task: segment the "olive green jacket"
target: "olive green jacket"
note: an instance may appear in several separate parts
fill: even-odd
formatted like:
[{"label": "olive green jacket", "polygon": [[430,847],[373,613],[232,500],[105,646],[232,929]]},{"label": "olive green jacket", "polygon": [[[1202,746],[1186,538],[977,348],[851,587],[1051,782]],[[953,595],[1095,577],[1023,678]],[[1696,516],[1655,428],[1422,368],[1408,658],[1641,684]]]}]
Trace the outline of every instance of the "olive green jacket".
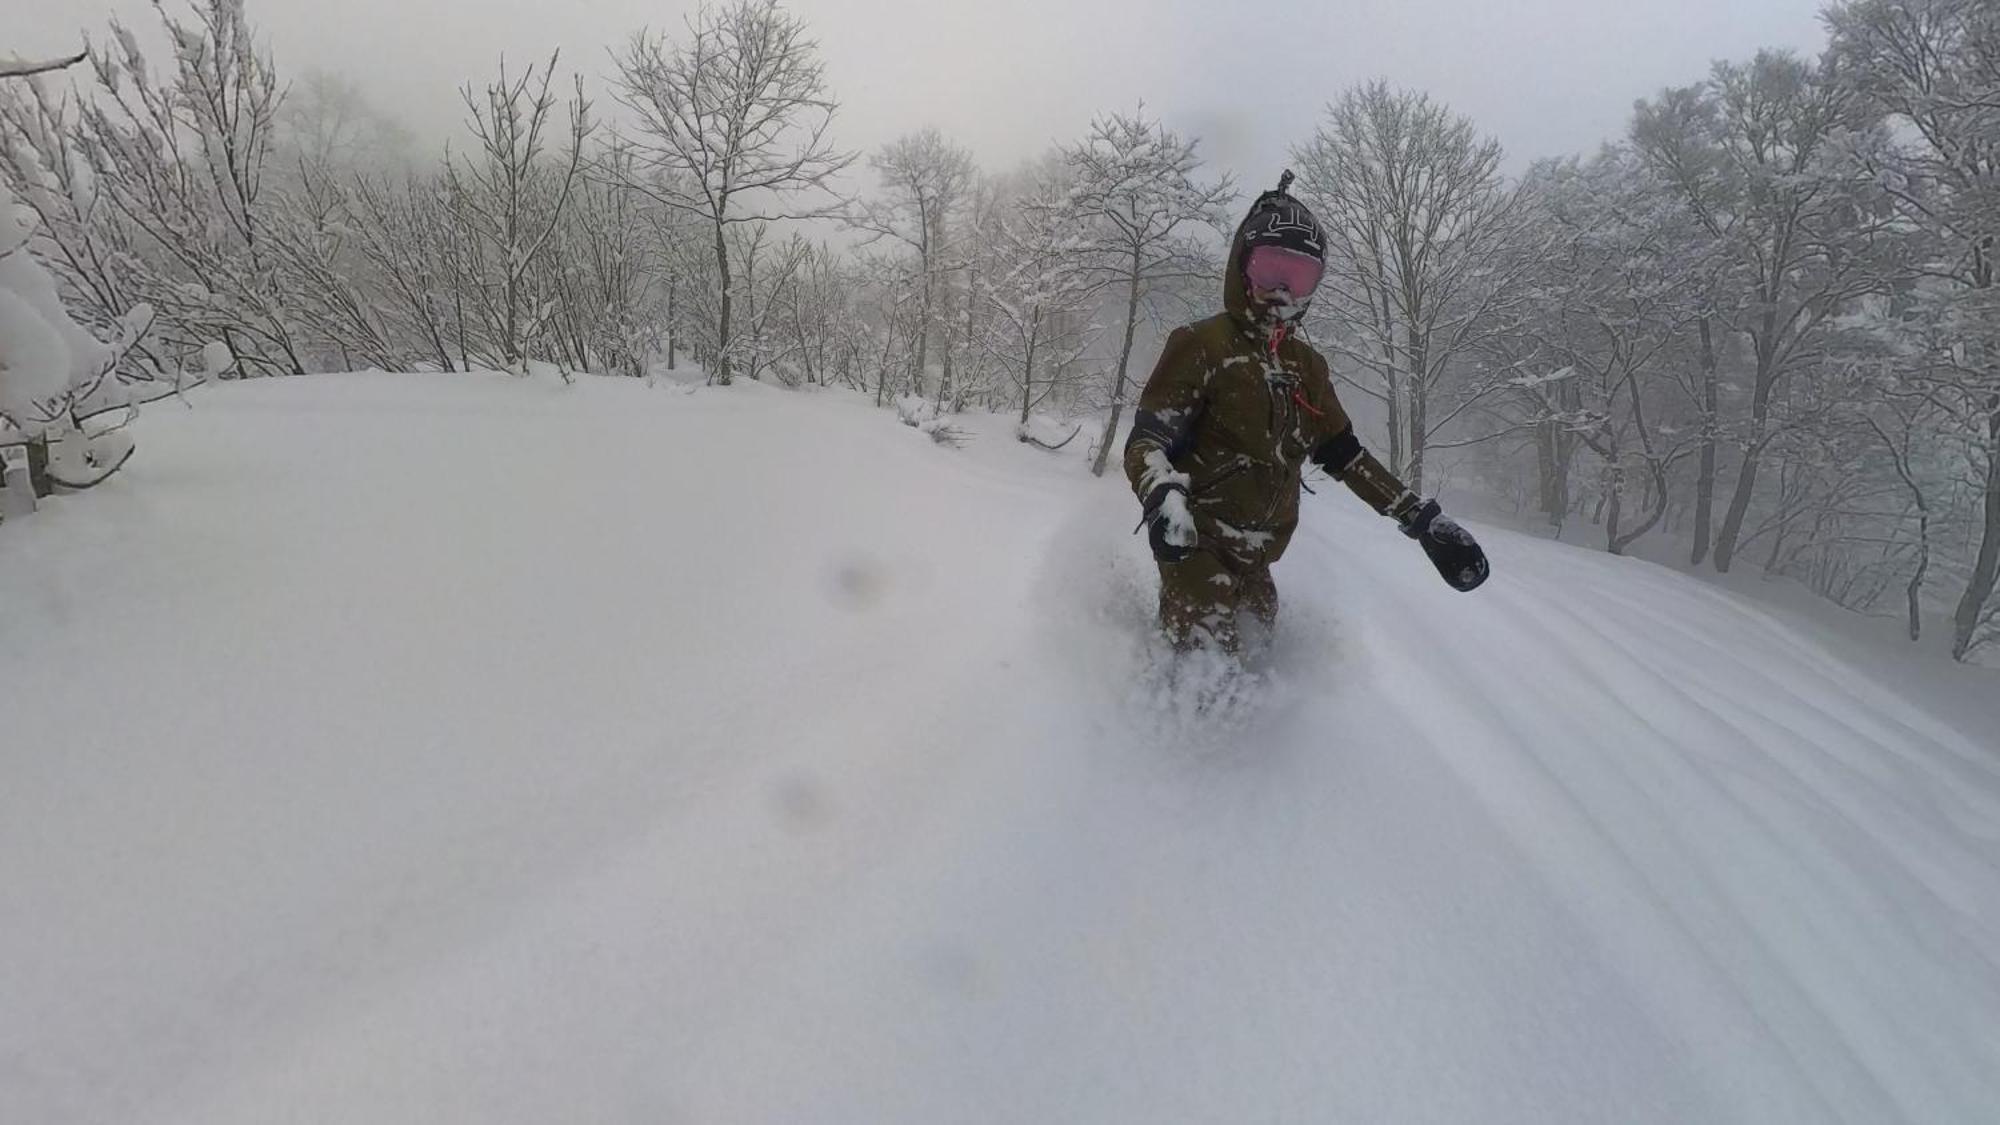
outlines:
[{"label": "olive green jacket", "polygon": [[1399,515],[1415,505],[1417,499],[1362,448],[1334,390],[1325,358],[1297,336],[1269,331],[1254,319],[1241,270],[1242,242],[1239,231],[1225,270],[1224,313],[1172,331],[1137,404],[1134,426],[1124,451],[1125,471],[1142,503],[1163,483],[1186,486],[1201,545],[1267,564],[1281,555],[1297,523],[1303,468],[1315,461],[1383,515]]}]

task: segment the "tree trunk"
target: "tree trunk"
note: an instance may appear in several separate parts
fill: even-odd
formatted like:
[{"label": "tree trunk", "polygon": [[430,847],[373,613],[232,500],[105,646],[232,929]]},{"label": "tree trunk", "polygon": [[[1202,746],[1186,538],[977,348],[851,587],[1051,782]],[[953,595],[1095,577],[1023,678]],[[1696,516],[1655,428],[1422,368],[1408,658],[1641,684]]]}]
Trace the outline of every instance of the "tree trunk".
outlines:
[{"label": "tree trunk", "polygon": [[950,287],[944,286],[945,299],[942,303],[944,308],[940,315],[941,322],[939,327],[941,354],[941,376],[938,387],[937,400],[938,409],[942,411],[947,398],[952,395],[955,383],[952,338],[950,319]]},{"label": "tree trunk", "polygon": [[677,366],[677,299],[678,277],[669,277],[666,317],[667,315],[667,367],[670,373],[675,371]]},{"label": "tree trunk", "polygon": [[[1778,522],[1773,532],[1771,549],[1763,565],[1763,570],[1767,575],[1778,571],[1783,555],[1783,549],[1793,517],[1789,510],[1781,510]],[[1783,480],[1783,474],[1781,470],[1780,489],[1782,497],[1785,486]]]},{"label": "tree trunk", "polygon": [[931,314],[930,305],[929,282],[926,276],[925,291],[919,313],[919,321],[916,333],[916,346],[910,381],[910,393],[919,397],[923,395],[923,380],[928,360],[927,349]]},{"label": "tree trunk", "polygon": [[[1403,419],[1403,391],[1401,369],[1395,353],[1395,330],[1393,317],[1389,310],[1389,300],[1385,284],[1380,290],[1382,305],[1378,312],[1384,363],[1387,424],[1389,435],[1389,465],[1392,471],[1401,472],[1405,454]],[[1380,272],[1378,265],[1377,269],[1378,281]]]},{"label": "tree trunk", "polygon": [[505,284],[505,299],[506,309],[502,348],[504,361],[510,373],[522,377],[528,372],[520,349],[518,323],[519,283],[511,268]]},{"label": "tree trunk", "polygon": [[762,364],[761,351],[757,338],[760,334],[760,323],[756,299],[756,288],[755,275],[761,236],[753,241],[743,263],[744,267],[742,275],[745,281],[745,300],[744,319],[752,342],[747,354],[744,373],[750,380],[757,381],[761,379]]},{"label": "tree trunk", "polygon": [[1647,513],[1645,518],[1629,531],[1612,539],[1610,543],[1610,553],[1622,555],[1625,548],[1646,534],[1661,522],[1667,510],[1669,498],[1664,466],[1651,462],[1647,502]]},{"label": "tree trunk", "polygon": [[1561,517],[1557,504],[1556,455],[1556,425],[1551,421],[1544,420],[1536,425],[1537,466],[1539,481],[1539,509],[1546,515],[1551,526],[1560,527]]},{"label": "tree trunk", "polygon": [[1717,459],[1718,390],[1717,365],[1710,318],[1705,314],[1698,322],[1700,343],[1701,385],[1703,400],[1703,437],[1700,449],[1699,471],[1696,483],[1693,541],[1690,564],[1699,565],[1706,558],[1711,546],[1713,504]]},{"label": "tree trunk", "polygon": [[1553,497],[1554,505],[1551,514],[1551,521],[1559,535],[1575,505],[1571,479],[1572,450],[1565,448],[1566,442],[1558,434],[1557,447],[1556,472]]},{"label": "tree trunk", "polygon": [[1930,562],[1929,516],[1927,511],[1921,511],[1919,519],[1920,546],[1918,566],[1906,589],[1910,641],[1915,642],[1921,639],[1922,622],[1921,607],[1921,591]]},{"label": "tree trunk", "polygon": [[[963,323],[964,331],[962,344],[969,361],[973,354],[975,334],[975,298],[979,275],[976,265],[968,268],[966,281]],[[965,404],[968,379],[958,379],[954,391],[954,411],[962,410]]]},{"label": "tree trunk", "polygon": [[1755,333],[1756,367],[1751,416],[1751,431],[1730,503],[1714,544],[1714,562],[1718,573],[1727,573],[1732,565],[1749,507],[1753,498],[1765,440],[1770,401],[1780,374],[1777,369],[1777,312],[1773,302],[1767,299],[1760,332]]},{"label": "tree trunk", "polygon": [[719,307],[714,361],[717,370],[711,374],[712,381],[725,387],[731,384],[730,338],[732,305],[731,300],[731,278],[723,224],[718,220],[714,226],[714,248],[718,269],[719,289]]},{"label": "tree trunk", "polygon": [[1037,339],[1039,334],[1039,312],[1036,316],[1037,323],[1031,330],[1028,338],[1024,366],[1022,385],[1023,390],[1021,403],[1020,422],[1024,425],[1028,422],[1032,405],[1032,383]]},{"label": "tree trunk", "polygon": [[1427,412],[1427,390],[1426,381],[1428,358],[1427,343],[1413,319],[1406,327],[1409,374],[1409,444],[1404,482],[1411,491],[1421,493],[1423,486],[1423,461],[1426,442]]},{"label": "tree trunk", "polygon": [[882,407],[886,400],[886,383],[888,375],[890,357],[895,345],[896,335],[892,320],[884,325],[883,348],[877,362],[877,376],[875,388],[875,407]]},{"label": "tree trunk", "polygon": [[1103,476],[1121,418],[1130,356],[1133,346],[1140,300],[1139,272],[1141,264],[1138,252],[1135,247],[1128,296],[1127,320],[1114,380],[1111,408],[1099,448],[1091,470],[1094,476]]},{"label": "tree trunk", "polygon": [[1954,615],[1953,658],[1962,661],[1971,653],[1982,614],[1994,594],[1996,579],[2000,579],[2000,398],[1988,404],[1993,408],[1988,420],[1987,465],[1983,511],[1984,523],[1981,543],[1971,575]]},{"label": "tree trunk", "polygon": [[1627,540],[1621,540],[1619,533],[1623,506],[1624,476],[1622,466],[1614,465],[1606,474],[1606,491],[1608,495],[1608,505],[1604,520],[1608,553],[1620,555]]},{"label": "tree trunk", "polygon": [[1752,408],[1752,429],[1749,442],[1745,443],[1743,460],[1732,497],[1714,546],[1715,568],[1720,573],[1727,573],[1733,561],[1744,521],[1753,496],[1764,442],[1771,395],[1777,381],[1776,362],[1776,311],[1767,306],[1762,333],[1756,339],[1757,366]]},{"label": "tree trunk", "polygon": [[1714,566],[1719,573],[1728,573],[1733,562],[1738,540],[1754,492],[1759,465],[1759,448],[1754,444],[1746,447],[1734,490],[1714,546]]}]

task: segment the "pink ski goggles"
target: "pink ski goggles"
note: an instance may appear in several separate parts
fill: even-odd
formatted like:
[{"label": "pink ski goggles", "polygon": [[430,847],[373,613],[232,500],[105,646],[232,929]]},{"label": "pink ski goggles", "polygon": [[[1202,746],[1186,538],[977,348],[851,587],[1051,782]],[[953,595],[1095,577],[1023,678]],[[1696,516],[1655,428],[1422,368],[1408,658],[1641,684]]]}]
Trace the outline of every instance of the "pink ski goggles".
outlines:
[{"label": "pink ski goggles", "polygon": [[1244,264],[1245,278],[1253,292],[1265,293],[1285,288],[1295,299],[1302,299],[1310,295],[1320,281],[1323,271],[1323,263],[1311,255],[1277,246],[1255,246],[1249,251]]}]

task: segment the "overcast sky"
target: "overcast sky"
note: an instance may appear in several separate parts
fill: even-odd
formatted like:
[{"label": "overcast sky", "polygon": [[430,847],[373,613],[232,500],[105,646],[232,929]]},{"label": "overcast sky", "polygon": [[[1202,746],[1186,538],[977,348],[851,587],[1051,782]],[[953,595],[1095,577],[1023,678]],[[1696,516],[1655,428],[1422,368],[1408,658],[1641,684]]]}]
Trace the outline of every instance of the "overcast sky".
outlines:
[{"label": "overcast sky", "polygon": [[[1172,125],[1201,135],[1206,156],[1256,187],[1275,178],[1290,145],[1308,136],[1325,103],[1353,83],[1377,77],[1430,91],[1501,139],[1516,170],[1534,157],[1590,150],[1621,132],[1633,99],[1700,78],[1712,59],[1745,57],[1765,45],[1815,53],[1823,41],[1818,0],[1271,0],[1254,5],[1202,0],[790,0],[815,30],[842,111],[835,131],[845,146],[865,149],[930,124],[971,148],[989,168],[1006,168],[1082,131],[1093,112],[1144,103]],[[317,66],[344,72],[365,87],[377,103],[428,140],[439,140],[459,128],[458,84],[489,75],[500,52],[524,62],[556,47],[595,84],[608,69],[607,50],[640,26],[677,28],[692,4],[638,0],[247,0],[248,11],[283,70]],[[144,0],[0,0],[0,54],[56,54],[119,12],[136,28],[154,22]]]}]

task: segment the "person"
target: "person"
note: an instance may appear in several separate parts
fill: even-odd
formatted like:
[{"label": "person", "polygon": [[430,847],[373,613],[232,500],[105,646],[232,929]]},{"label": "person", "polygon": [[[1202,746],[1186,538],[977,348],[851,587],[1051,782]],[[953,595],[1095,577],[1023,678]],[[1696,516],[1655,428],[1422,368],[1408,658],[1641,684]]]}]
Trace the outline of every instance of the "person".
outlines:
[{"label": "person", "polygon": [[1313,214],[1288,192],[1293,173],[1286,171],[1277,189],[1260,195],[1233,237],[1224,274],[1224,313],[1173,330],[1139,400],[1123,459],[1160,574],[1159,616],[1162,629],[1177,650],[1211,646],[1236,654],[1242,645],[1242,613],[1274,627],[1279,601],[1270,568],[1283,554],[1297,526],[1304,465],[1315,463],[1420,543],[1445,580],[1460,591],[1472,591],[1488,578],[1489,563],[1475,540],[1431,499],[1420,499],[1363,447],[1331,384],[1327,362],[1296,331],[1323,272],[1327,238]]}]

